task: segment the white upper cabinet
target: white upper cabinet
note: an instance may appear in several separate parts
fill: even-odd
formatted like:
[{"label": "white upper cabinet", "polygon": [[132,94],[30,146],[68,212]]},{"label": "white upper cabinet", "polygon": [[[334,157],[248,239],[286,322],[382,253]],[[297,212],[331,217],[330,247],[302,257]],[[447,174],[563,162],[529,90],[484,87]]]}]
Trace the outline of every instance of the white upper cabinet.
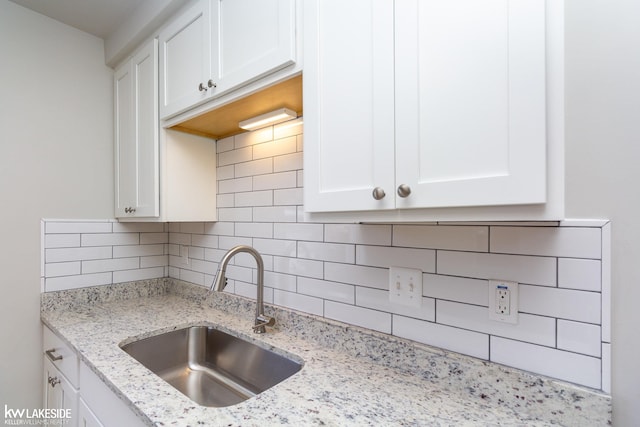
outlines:
[{"label": "white upper cabinet", "polygon": [[164,117],[174,114],[207,99],[209,89],[211,48],[210,27],[210,0],[200,0],[192,7],[177,17],[159,33],[160,55],[160,79],[162,86],[161,90],[160,115]]},{"label": "white upper cabinet", "polygon": [[[548,147],[562,143],[556,120],[549,115],[558,113],[558,86],[549,83],[550,72],[557,74],[558,52],[549,53],[559,37],[549,37],[549,7],[544,0],[450,0],[356,1],[321,0],[305,2],[305,107],[305,211],[316,212],[404,210],[399,212],[415,211],[403,219],[550,219],[562,210],[549,210],[549,166],[552,162],[554,178],[558,172],[558,159],[551,159]],[[476,216],[449,215],[441,208],[504,206],[511,205],[543,206],[504,215],[486,211]],[[556,203],[558,190],[551,199]]]},{"label": "white upper cabinet", "polygon": [[182,112],[205,101],[218,97],[296,62],[296,0],[200,0],[192,7],[179,16],[160,32],[161,96],[160,114],[163,119]]},{"label": "white upper cabinet", "polygon": [[114,79],[115,99],[115,216],[119,218],[159,216],[159,176],[158,145],[158,102],[157,41],[153,39],[128,61],[116,70]]}]

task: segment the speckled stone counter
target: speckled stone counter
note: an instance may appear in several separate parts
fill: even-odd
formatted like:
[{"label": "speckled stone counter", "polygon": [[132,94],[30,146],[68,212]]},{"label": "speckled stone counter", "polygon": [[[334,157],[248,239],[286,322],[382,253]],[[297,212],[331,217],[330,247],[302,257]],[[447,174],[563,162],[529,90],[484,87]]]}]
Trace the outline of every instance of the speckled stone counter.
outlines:
[{"label": "speckled stone counter", "polygon": [[[253,334],[250,328],[255,307],[254,301],[220,293],[209,293],[201,287],[170,279],[155,280],[42,294],[42,321],[76,350],[80,358],[148,425],[195,426],[302,426],[313,425],[336,426],[454,426],[533,425],[604,426],[611,423],[611,402],[608,396],[520,371],[368,330],[267,305],[267,314],[277,319],[277,326],[264,335]],[[305,362],[302,370],[278,385],[242,403],[227,408],[212,408],[199,406],[122,351],[119,346],[137,339],[195,324],[212,324],[221,329],[282,353],[288,353]]]}]

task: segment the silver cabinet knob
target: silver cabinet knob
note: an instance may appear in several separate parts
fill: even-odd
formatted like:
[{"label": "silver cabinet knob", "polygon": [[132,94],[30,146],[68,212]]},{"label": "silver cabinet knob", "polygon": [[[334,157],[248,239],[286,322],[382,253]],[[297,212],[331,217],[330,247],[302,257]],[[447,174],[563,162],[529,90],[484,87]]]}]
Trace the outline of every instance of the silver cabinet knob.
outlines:
[{"label": "silver cabinet knob", "polygon": [[398,188],[397,190],[397,194],[401,197],[404,198],[408,197],[411,193],[411,190],[409,186],[405,184],[401,184]]},{"label": "silver cabinet knob", "polygon": [[208,87],[211,88],[216,88],[217,86],[217,84],[211,79],[209,79],[207,83]]},{"label": "silver cabinet knob", "polygon": [[205,85],[204,83],[200,83],[198,87],[199,91],[203,92],[204,91],[206,92],[208,89]]},{"label": "silver cabinet knob", "polygon": [[126,207],[125,209],[125,213],[133,213],[137,210],[134,208],[130,207]]},{"label": "silver cabinet knob", "polygon": [[374,199],[376,200],[380,200],[384,198],[386,194],[385,194],[384,190],[380,187],[375,187],[372,193]]},{"label": "silver cabinet knob", "polygon": [[55,377],[48,376],[48,383],[53,387],[57,386],[56,385],[61,383],[61,381],[59,378]]}]

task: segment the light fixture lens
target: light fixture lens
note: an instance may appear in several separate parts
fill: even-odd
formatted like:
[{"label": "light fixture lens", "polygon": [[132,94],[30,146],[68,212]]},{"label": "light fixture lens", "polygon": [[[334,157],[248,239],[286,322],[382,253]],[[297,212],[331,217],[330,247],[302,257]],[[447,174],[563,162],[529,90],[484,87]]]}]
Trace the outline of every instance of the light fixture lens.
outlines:
[{"label": "light fixture lens", "polygon": [[238,126],[243,129],[248,130],[254,130],[293,119],[297,117],[296,112],[286,108],[282,108],[277,110],[260,115],[243,121],[239,122]]}]

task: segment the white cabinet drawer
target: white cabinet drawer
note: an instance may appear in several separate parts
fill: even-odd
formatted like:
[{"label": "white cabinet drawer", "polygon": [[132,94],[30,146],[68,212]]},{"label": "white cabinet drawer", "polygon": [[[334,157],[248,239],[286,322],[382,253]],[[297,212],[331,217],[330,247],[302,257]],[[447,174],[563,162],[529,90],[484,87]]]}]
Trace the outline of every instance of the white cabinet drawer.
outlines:
[{"label": "white cabinet drawer", "polygon": [[76,353],[60,338],[56,335],[47,327],[43,325],[43,347],[45,354],[44,356],[62,373],[75,388],[78,388],[78,359]]}]

